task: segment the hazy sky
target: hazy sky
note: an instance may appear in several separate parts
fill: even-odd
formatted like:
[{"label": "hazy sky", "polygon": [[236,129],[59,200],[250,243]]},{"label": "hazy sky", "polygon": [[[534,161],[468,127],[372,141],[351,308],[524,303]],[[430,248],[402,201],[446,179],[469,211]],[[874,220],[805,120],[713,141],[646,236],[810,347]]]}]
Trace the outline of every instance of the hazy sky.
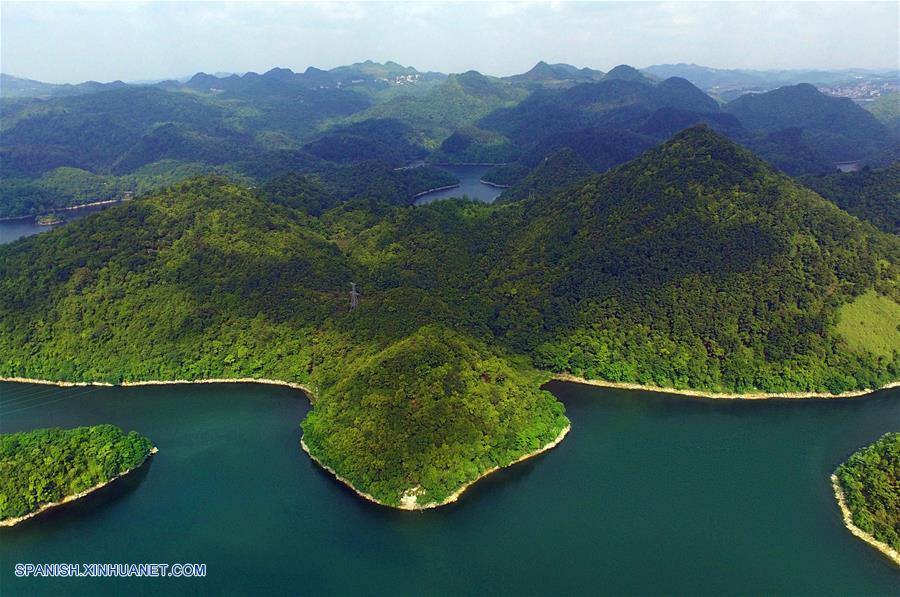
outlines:
[{"label": "hazy sky", "polygon": [[690,62],[717,67],[752,68],[898,68],[900,5],[897,1],[826,3],[741,2],[617,3],[590,2],[518,3],[340,3],[211,2],[23,3],[4,0],[0,6],[0,68],[5,73],[52,82],[64,82],[155,79],[189,75],[198,71],[263,72],[277,65],[303,71],[309,64],[324,68],[365,60],[392,60],[424,70],[455,72],[473,69],[489,74],[506,75],[527,70],[539,59],[607,70],[621,62],[641,67],[656,63]]}]

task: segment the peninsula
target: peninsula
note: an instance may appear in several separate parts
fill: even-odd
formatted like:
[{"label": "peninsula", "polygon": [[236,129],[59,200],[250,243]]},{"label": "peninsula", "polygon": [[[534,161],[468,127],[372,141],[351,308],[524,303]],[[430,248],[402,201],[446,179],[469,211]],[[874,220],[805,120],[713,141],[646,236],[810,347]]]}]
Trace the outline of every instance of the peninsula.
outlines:
[{"label": "peninsula", "polygon": [[0,435],[0,526],[12,526],[58,506],[80,499],[138,468],[157,450],[148,439],[134,432],[126,433],[111,424],[69,429],[52,428]]}]

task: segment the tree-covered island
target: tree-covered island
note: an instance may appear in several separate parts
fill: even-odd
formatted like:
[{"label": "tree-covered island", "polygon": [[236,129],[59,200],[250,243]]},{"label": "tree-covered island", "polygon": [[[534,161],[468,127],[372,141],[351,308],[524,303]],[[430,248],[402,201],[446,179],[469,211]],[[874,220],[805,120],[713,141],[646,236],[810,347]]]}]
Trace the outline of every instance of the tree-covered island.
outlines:
[{"label": "tree-covered island", "polygon": [[141,466],[156,449],[150,440],[133,431],[127,434],[114,425],[97,425],[70,429],[52,428],[0,435],[0,526],[11,526],[60,504],[78,499]]},{"label": "tree-covered island", "polygon": [[843,515],[845,524],[852,533],[875,547],[900,566],[900,433],[892,432],[884,435],[874,443],[855,452],[832,474],[832,481],[837,499]]}]

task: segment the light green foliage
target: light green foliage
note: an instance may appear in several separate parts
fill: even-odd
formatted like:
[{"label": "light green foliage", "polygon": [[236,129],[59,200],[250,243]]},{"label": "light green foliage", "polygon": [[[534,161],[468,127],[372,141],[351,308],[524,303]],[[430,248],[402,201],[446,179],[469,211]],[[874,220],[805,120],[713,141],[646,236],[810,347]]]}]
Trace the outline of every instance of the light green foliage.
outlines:
[{"label": "light green foliage", "polygon": [[443,327],[424,327],[377,354],[351,364],[343,379],[321,396],[303,424],[304,439],[311,451],[335,469],[337,473],[384,503],[398,505],[403,492],[419,487],[418,503],[441,502],[462,485],[477,478],[485,469],[507,465],[523,454],[537,449],[554,439],[567,424],[562,405],[548,393],[538,389],[538,378],[514,367],[482,343]]},{"label": "light green foliage", "polygon": [[900,433],[886,433],[873,444],[857,451],[835,471],[841,485],[855,525],[896,550],[900,550]]},{"label": "light green foliage", "polygon": [[839,310],[836,331],[844,339],[851,350],[858,352],[868,351],[876,355],[889,359],[896,353],[900,353],[900,305],[891,298],[877,294],[874,290],[870,290],[850,303],[843,305]]},{"label": "light green foliage", "polygon": [[145,460],[153,446],[150,440],[134,432],[126,434],[119,428],[111,425],[97,425],[66,430],[55,428],[0,435],[0,519],[19,517],[39,509],[42,505],[58,501],[109,480],[139,465]]}]

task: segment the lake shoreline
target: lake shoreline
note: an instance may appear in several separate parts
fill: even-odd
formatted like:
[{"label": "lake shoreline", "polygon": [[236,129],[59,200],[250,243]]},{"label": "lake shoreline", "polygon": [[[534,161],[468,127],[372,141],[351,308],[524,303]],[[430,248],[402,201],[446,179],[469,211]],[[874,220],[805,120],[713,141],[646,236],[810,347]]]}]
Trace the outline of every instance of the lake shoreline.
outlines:
[{"label": "lake shoreline", "polygon": [[900,567],[900,552],[894,549],[890,546],[880,541],[870,534],[864,531],[855,525],[851,512],[846,502],[846,498],[843,489],[837,476],[833,473],[830,478],[835,497],[842,515],[844,526],[849,530],[851,534],[862,540],[876,549]]},{"label": "lake shoreline", "polygon": [[34,214],[30,214],[19,216],[13,216],[0,218],[0,222],[12,222],[31,218],[35,218],[43,214],[55,213],[68,211],[72,211],[84,208],[121,203],[124,201],[120,199],[114,199],[112,200],[105,200],[65,207],[53,208]]},{"label": "lake shoreline", "polygon": [[552,374],[551,379],[559,381],[606,388],[642,391],[709,399],[730,400],[807,399],[836,399],[860,397],[883,390],[900,387],[900,381],[891,382],[881,387],[844,392],[837,394],[818,392],[744,393],[734,393],[714,392],[698,390],[669,388],[626,382],[616,382],[583,378],[565,373]]},{"label": "lake shoreline", "polygon": [[[583,378],[566,373],[550,374],[552,380],[606,388],[659,393],[699,398],[735,400],[742,399],[755,400],[778,399],[815,399],[852,398],[865,396],[880,391],[900,387],[900,381],[891,382],[880,387],[849,391],[837,394],[817,392],[747,393],[724,393],[699,390],[670,388],[626,382],[617,382]],[[47,380],[21,377],[8,377],[0,376],[0,382],[25,383],[71,387],[99,386],[104,387],[134,387],[159,385],[232,383],[255,383],[267,385],[278,385],[300,390],[307,394],[311,402],[316,394],[314,389],[304,384],[264,378],[208,378],[193,380],[159,380],[129,381],[117,383],[105,382],[79,382]]]},{"label": "lake shoreline", "polygon": [[479,179],[479,182],[488,186],[501,189],[506,189],[511,188],[512,185],[505,185],[497,183],[492,182],[484,179]]},{"label": "lake shoreline", "polygon": [[90,386],[109,387],[133,387],[163,385],[196,384],[237,383],[253,383],[267,385],[276,385],[298,389],[311,396],[316,394],[309,386],[294,382],[262,378],[209,378],[194,380],[160,380],[128,381],[119,383],[103,382],[77,382],[46,380],[18,377],[0,377],[0,382],[25,383],[45,385],[51,385],[59,387],[86,387]]},{"label": "lake shoreline", "polygon": [[439,191],[448,190],[461,187],[460,186],[460,183],[450,185],[429,189],[413,195],[412,199],[416,199],[425,195]]},{"label": "lake shoreline", "polygon": [[21,516],[0,520],[0,527],[12,527],[24,521],[35,517],[49,510],[74,502],[87,496],[94,492],[139,469],[148,461],[150,457],[158,452],[158,448],[154,446],[140,463],[108,480],[95,485],[75,494],[69,495],[58,501],[44,504],[34,511]]},{"label": "lake shoreline", "polygon": [[461,163],[438,163],[430,164],[436,167],[471,167],[478,166],[485,167],[502,166],[507,165],[511,162],[496,163],[484,162],[465,162]]},{"label": "lake shoreline", "polygon": [[525,454],[514,460],[504,467],[496,466],[486,470],[474,479],[464,484],[442,501],[438,502],[431,502],[421,505],[415,501],[417,487],[407,491],[401,499],[400,505],[385,504],[373,496],[358,489],[348,480],[339,475],[336,471],[312,454],[302,437],[300,442],[302,448],[312,460],[359,496],[380,506],[408,511],[421,511],[438,508],[456,502],[467,489],[482,479],[504,468],[508,468],[516,464],[550,450],[562,442],[571,429],[571,424],[567,424],[555,439],[535,450]]}]

